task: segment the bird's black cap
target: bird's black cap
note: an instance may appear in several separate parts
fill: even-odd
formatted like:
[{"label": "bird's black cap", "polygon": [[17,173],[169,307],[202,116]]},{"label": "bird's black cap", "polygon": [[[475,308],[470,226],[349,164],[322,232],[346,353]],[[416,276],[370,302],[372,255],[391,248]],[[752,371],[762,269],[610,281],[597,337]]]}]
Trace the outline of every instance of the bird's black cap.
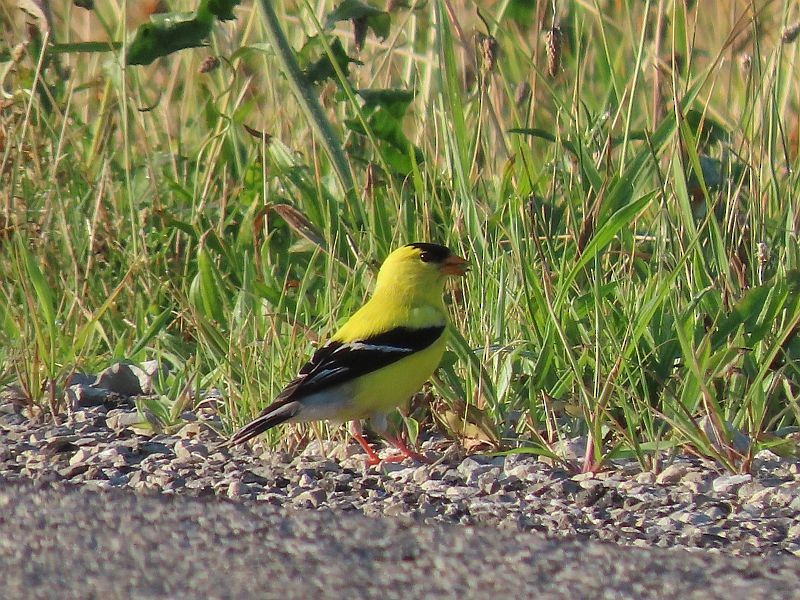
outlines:
[{"label": "bird's black cap", "polygon": [[413,247],[421,251],[420,257],[423,262],[442,262],[452,255],[451,251],[447,247],[435,244],[420,242],[416,242],[407,244],[407,247]]}]

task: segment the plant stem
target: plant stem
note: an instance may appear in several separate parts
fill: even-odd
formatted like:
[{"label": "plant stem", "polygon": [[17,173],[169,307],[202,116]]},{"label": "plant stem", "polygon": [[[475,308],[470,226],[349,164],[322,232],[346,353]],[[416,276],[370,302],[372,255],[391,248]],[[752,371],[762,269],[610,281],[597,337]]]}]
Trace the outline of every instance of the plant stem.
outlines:
[{"label": "plant stem", "polygon": [[271,0],[261,0],[267,36],[289,85],[308,121],[319,138],[334,168],[348,200],[354,199],[354,184],[350,168],[340,142],[333,130],[318,100],[315,89],[305,78],[298,65],[293,51],[281,28]]}]

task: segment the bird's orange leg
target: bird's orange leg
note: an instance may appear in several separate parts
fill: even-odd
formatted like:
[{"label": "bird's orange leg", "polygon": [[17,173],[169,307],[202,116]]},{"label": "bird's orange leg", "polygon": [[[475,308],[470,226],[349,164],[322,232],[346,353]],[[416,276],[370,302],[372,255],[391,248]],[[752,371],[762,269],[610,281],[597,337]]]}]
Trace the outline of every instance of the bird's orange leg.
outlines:
[{"label": "bird's orange leg", "polygon": [[410,458],[416,461],[428,464],[430,464],[431,460],[419,453],[410,450],[404,442],[401,437],[395,437],[384,435],[384,438],[402,453],[399,455],[395,455],[385,458],[383,462],[400,462],[406,458]]},{"label": "bird's orange leg", "polygon": [[370,445],[363,436],[359,433],[358,435],[353,435],[353,437],[361,446],[364,450],[367,455],[367,462],[370,466],[380,464],[381,459]]},{"label": "bird's orange leg", "polygon": [[367,456],[367,463],[371,466],[379,464],[382,461],[374,450],[362,435],[360,421],[356,420],[350,421],[349,430],[351,435],[359,444],[364,450]]}]

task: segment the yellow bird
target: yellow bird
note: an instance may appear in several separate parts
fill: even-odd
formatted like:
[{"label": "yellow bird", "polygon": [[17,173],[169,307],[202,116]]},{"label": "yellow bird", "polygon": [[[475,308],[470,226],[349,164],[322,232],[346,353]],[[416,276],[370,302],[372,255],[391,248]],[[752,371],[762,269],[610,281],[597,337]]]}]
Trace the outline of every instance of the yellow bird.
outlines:
[{"label": "yellow bird", "polygon": [[233,435],[231,444],[242,443],[279,424],[321,420],[350,421],[350,433],[366,452],[369,464],[378,464],[380,459],[361,433],[361,419],[370,419],[374,429],[402,453],[386,460],[401,460],[405,457],[424,460],[422,456],[409,450],[400,438],[389,435],[386,415],[420,389],[438,367],[445,349],[447,314],[442,297],[445,280],[451,276],[462,276],[468,269],[469,262],[452,253],[448,248],[435,244],[416,242],[402,247],[391,253],[380,268],[373,295],[300,370],[298,375],[258,417]]}]

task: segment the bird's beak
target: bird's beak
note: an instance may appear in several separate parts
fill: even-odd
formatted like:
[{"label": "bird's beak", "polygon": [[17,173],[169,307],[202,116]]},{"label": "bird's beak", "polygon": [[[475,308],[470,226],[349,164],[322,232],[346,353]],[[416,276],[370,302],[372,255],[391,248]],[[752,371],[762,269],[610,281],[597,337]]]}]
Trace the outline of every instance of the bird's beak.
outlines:
[{"label": "bird's beak", "polygon": [[455,255],[452,255],[445,259],[439,271],[444,275],[449,275],[460,276],[464,275],[469,268],[469,262],[466,260]]}]

